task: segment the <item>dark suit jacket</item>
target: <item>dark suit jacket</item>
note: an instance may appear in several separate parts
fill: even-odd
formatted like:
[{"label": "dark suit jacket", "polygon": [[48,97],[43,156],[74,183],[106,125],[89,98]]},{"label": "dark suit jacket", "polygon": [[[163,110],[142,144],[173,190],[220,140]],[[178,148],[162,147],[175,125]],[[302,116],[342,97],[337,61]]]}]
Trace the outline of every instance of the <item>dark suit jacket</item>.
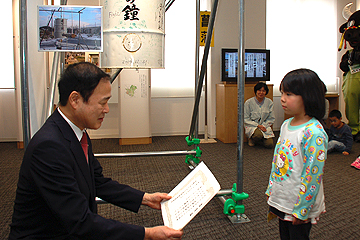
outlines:
[{"label": "dark suit jacket", "polygon": [[87,162],[81,146],[75,134],[69,125],[56,109],[31,140],[25,152],[20,172],[9,239],[144,239],[144,227],[121,223],[117,221],[106,219],[98,215],[95,197],[99,197],[108,202],[129,210],[137,212],[141,204],[144,193],[110,179],[103,176],[101,166],[93,154],[90,141],[88,137],[89,149],[89,166]]}]

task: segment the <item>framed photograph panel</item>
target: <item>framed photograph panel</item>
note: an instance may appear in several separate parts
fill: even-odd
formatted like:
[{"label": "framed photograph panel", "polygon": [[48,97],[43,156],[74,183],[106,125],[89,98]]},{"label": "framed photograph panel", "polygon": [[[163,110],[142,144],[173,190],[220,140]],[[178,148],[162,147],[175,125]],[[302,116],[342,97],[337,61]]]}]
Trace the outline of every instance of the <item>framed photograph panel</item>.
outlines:
[{"label": "framed photograph panel", "polygon": [[66,52],[103,52],[103,39],[102,6],[93,6],[51,5],[44,5],[42,6],[38,6],[38,50],[41,51],[57,52],[55,51]]}]

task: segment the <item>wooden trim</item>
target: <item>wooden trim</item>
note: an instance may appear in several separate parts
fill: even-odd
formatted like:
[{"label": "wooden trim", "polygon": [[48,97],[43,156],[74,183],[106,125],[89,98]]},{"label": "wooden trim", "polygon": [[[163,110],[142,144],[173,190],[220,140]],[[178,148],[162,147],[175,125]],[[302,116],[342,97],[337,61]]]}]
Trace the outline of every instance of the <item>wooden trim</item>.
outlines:
[{"label": "wooden trim", "polygon": [[[216,138],[224,143],[237,143],[238,114],[238,91],[236,83],[230,83],[224,82],[216,85]],[[244,101],[254,96],[255,96],[254,87],[257,83],[245,83],[244,90]],[[269,91],[266,97],[273,100],[273,84],[267,84]],[[244,133],[244,142],[247,142],[247,138]]]},{"label": "wooden trim", "polygon": [[152,142],[152,138],[150,137],[145,137],[141,138],[123,138],[119,139],[119,145],[130,145],[147,144],[151,144]]},{"label": "wooden trim", "polygon": [[17,144],[17,148],[20,149],[24,149],[24,142],[20,141],[18,141]]}]

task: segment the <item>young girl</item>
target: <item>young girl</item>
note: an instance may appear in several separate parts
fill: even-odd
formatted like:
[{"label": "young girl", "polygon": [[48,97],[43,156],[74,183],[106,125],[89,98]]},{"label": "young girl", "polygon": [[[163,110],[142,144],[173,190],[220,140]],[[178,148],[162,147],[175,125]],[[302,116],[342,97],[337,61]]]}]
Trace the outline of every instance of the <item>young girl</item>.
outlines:
[{"label": "young girl", "polygon": [[307,69],[298,69],[287,73],[280,84],[281,98],[281,103],[285,113],[293,116],[292,118],[285,120],[281,127],[280,135],[275,148],[270,177],[268,187],[266,191],[270,208],[268,217],[277,216],[279,220],[280,239],[309,239],[311,224],[316,223],[321,213],[325,211],[324,194],[322,181],[323,173],[327,150],[328,138],[319,120],[324,116],[325,110],[325,89],[324,84],[315,72]]}]

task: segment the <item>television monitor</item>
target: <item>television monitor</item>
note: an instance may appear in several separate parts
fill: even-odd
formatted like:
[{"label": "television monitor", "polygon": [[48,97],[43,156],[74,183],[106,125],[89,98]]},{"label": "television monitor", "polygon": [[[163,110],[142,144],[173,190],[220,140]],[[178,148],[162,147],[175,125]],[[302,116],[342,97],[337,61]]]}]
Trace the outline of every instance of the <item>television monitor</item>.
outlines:
[{"label": "television monitor", "polygon": [[[262,49],[245,49],[244,67],[245,77],[245,81],[270,81],[270,50]],[[221,63],[222,81],[229,82],[237,82],[238,53],[236,49],[223,48],[222,51]]]}]

